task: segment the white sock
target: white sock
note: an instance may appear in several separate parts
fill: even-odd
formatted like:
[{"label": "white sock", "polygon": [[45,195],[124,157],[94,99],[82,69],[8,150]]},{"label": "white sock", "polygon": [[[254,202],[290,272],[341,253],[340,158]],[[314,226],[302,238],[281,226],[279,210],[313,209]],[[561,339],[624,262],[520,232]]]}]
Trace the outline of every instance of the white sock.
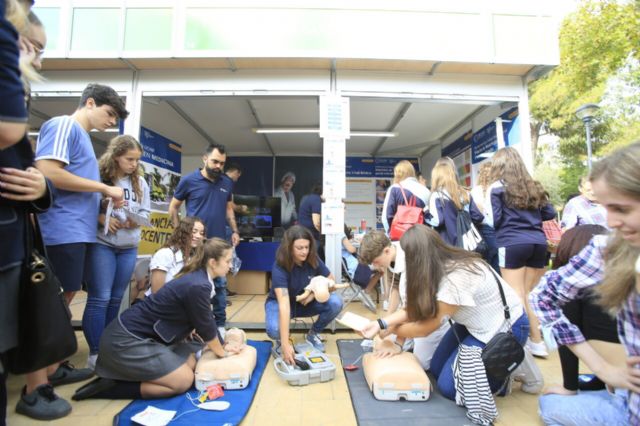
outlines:
[{"label": "white sock", "polygon": [[88,356],[87,363],[87,368],[92,369],[90,370],[95,370],[98,354],[91,354]]}]

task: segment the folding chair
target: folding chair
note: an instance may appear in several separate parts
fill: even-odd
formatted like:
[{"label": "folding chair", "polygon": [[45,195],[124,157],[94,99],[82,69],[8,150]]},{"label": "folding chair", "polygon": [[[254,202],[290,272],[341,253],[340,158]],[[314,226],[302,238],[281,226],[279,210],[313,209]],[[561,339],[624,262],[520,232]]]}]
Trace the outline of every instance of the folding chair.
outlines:
[{"label": "folding chair", "polygon": [[359,263],[353,277],[349,274],[346,261],[343,256],[341,260],[342,280],[350,285],[348,287],[342,290],[341,295],[343,298],[343,311],[354,299],[359,299],[367,309],[374,313],[377,313],[377,306],[370,297],[364,290],[367,286],[371,277],[371,272],[367,266]]}]

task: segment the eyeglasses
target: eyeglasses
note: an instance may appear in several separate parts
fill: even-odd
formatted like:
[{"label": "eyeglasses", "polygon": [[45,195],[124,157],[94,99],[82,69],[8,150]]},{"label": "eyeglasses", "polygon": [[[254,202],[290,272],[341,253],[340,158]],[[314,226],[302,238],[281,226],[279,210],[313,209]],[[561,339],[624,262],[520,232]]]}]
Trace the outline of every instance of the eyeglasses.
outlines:
[{"label": "eyeglasses", "polygon": [[45,49],[40,42],[31,38],[26,38],[33,47],[36,54],[36,58],[41,59],[45,52]]}]

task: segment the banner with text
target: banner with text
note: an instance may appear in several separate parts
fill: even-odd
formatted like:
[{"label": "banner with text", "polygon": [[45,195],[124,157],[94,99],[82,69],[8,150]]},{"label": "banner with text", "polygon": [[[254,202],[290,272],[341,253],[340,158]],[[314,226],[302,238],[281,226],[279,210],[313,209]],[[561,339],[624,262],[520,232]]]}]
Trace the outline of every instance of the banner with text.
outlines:
[{"label": "banner with text", "polygon": [[143,227],[141,231],[141,239],[138,255],[151,255],[161,247],[173,230],[168,211],[169,204],[172,198],[181,176],[181,145],[149,129],[141,127],[140,136],[140,142],[143,147],[143,154],[141,160],[141,165],[144,171],[145,179],[150,188],[151,210],[150,218],[152,227]]}]

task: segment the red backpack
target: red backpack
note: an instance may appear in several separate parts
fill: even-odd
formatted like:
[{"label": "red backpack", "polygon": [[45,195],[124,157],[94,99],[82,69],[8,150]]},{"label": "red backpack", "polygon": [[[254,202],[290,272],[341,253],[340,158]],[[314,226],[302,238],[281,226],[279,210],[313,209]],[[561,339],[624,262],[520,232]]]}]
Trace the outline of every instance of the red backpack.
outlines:
[{"label": "red backpack", "polygon": [[416,197],[412,195],[410,200],[408,201],[402,185],[398,184],[402,193],[405,205],[399,205],[393,218],[389,231],[389,236],[392,241],[398,241],[406,231],[414,225],[424,223],[424,218],[423,209],[416,206]]}]

